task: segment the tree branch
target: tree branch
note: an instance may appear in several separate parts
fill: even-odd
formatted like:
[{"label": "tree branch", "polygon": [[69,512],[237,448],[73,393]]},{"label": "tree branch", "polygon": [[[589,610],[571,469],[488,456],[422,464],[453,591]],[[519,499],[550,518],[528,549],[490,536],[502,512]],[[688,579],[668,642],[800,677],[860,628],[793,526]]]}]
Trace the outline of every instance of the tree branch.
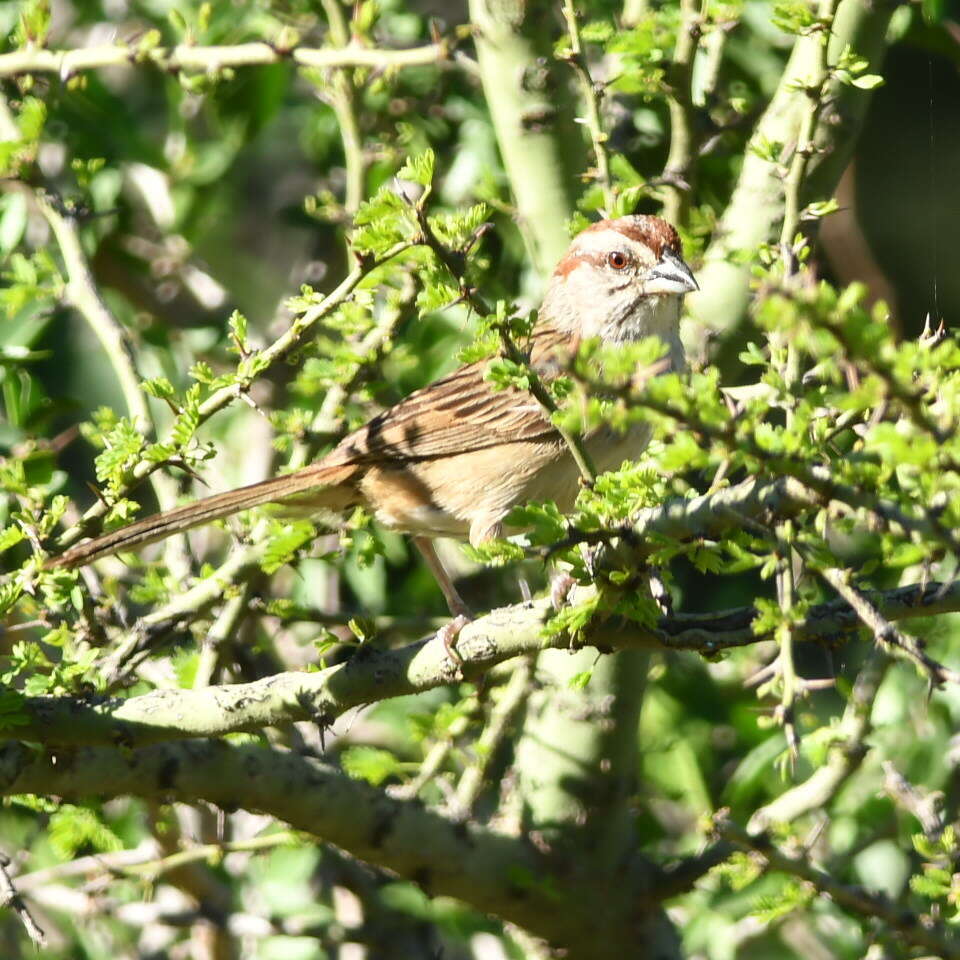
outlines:
[{"label": "tree branch", "polygon": [[875,917],[910,944],[923,947],[948,960],[959,960],[960,946],[952,935],[939,924],[926,924],[916,914],[892,903],[881,895],[871,893],[861,888],[841,884],[828,874],[811,864],[805,851],[789,852],[777,847],[765,836],[752,836],[732,822],[724,812],[714,818],[714,831],[719,838],[742,849],[755,852],[763,858],[768,869],[781,871],[809,883],[819,893],[827,896],[840,907],[862,917]]},{"label": "tree branch", "polygon": [[[27,697],[16,725],[0,729],[0,738],[16,738],[48,744],[147,744],[163,740],[215,736],[305,720],[328,723],[350,708],[398,696],[414,694],[456,682],[458,668],[449,657],[441,640],[434,638],[391,650],[361,648],[349,661],[321,671],[281,673],[249,683],[188,690],[161,689],[127,699],[113,698]],[[628,621],[608,621],[588,628],[584,640],[608,650],[653,649],[691,650],[709,654],[770,639],[769,635],[755,635],[750,626],[758,612],[750,606],[718,614],[666,616],[653,630]],[[543,637],[543,626],[553,611],[548,599],[497,609],[465,626],[457,641],[464,677],[474,680],[495,665],[517,656],[566,647],[567,639]],[[890,621],[960,611],[960,584],[927,583],[868,595],[872,606]],[[861,628],[858,613],[840,600],[812,607],[806,620],[797,625],[796,638],[805,642],[834,639]]]},{"label": "tree branch", "polygon": [[[263,364],[259,372],[288,356],[302,341],[304,337],[323,317],[327,316],[349,299],[357,287],[373,270],[409,249],[413,244],[402,241],[380,257],[355,267],[336,288],[294,320],[288,329],[257,356]],[[199,406],[198,425],[202,424],[217,412],[235,400],[249,388],[255,378],[251,374],[236,383],[216,390]],[[79,521],[63,533],[56,543],[59,548],[66,548],[90,532],[96,522],[107,513],[109,507],[104,501],[98,501],[85,512]],[[130,487],[149,476],[162,466],[162,462],[142,460],[131,470]]]},{"label": "tree branch", "polygon": [[0,748],[0,794],[31,793],[75,799],[124,795],[195,803],[199,798],[228,809],[242,808],[263,811],[366,860],[418,883],[429,895],[450,895],[562,943],[576,943],[585,920],[582,909],[556,910],[558,885],[562,887],[565,904],[585,903],[584,879],[568,876],[522,837],[507,836],[475,824],[456,822],[425,808],[420,802],[395,799],[361,781],[353,780],[319,760],[271,748],[203,740],[131,750],[114,747],[85,748],[58,753],[38,753],[16,743]]},{"label": "tree branch", "polygon": [[5,854],[0,854],[0,910],[9,906],[18,917],[35,947],[39,949],[44,948],[47,944],[45,933],[39,926],[23,901],[10,876],[7,869],[10,864],[9,858]]},{"label": "tree branch", "polygon": [[541,0],[526,3],[504,2],[497,0],[469,0],[470,17],[473,25],[483,89],[518,212],[518,221],[535,268],[544,278],[563,254],[569,241],[565,222],[573,208],[572,185],[579,170],[579,151],[570,147],[580,141],[568,119],[575,114],[566,91],[550,71],[552,51],[540,24],[541,17],[549,16],[551,5]]},{"label": "tree branch", "polygon": [[455,814],[464,818],[472,816],[474,807],[484,785],[487,771],[495,756],[498,748],[507,736],[516,718],[521,712],[531,692],[534,664],[534,658],[528,656],[519,661],[512,675],[502,691],[499,699],[490,712],[489,719],[474,746],[474,760],[463,773],[454,794],[453,809]]},{"label": "tree branch", "polygon": [[[336,114],[344,153],[346,177],[344,208],[347,214],[352,218],[363,200],[366,165],[356,107],[355,87],[351,76],[341,68],[334,73],[331,89],[330,102]],[[320,0],[328,22],[329,36],[337,50],[345,50],[349,47],[350,35],[340,0]]]},{"label": "tree branch", "polygon": [[[60,250],[67,276],[65,299],[83,318],[97,337],[113,369],[131,419],[140,431],[147,435],[156,435],[156,426],[142,388],[142,378],[136,369],[133,350],[125,331],[109,310],[99,292],[82,245],[76,219],[63,212],[52,200],[39,191],[33,197],[53,232]],[[173,508],[177,498],[176,484],[170,476],[156,471],[150,478],[161,510]],[[169,539],[166,549],[168,560],[173,569],[185,569],[185,548],[182,536]]]},{"label": "tree branch", "polygon": [[829,42],[837,7],[837,0],[820,0],[817,12],[818,23],[811,29],[811,37],[818,46],[809,75],[804,78],[804,89],[807,99],[800,121],[792,157],[784,182],[784,210],[780,241],[781,253],[785,261],[785,268],[788,275],[796,273],[797,259],[793,246],[795,235],[800,227],[801,205],[801,194],[812,159],[816,151],[815,137],[824,101],[825,89],[829,80]]},{"label": "tree branch", "polygon": [[586,126],[590,135],[596,168],[585,175],[594,179],[601,187],[604,199],[603,216],[612,217],[615,211],[615,195],[610,171],[607,144],[607,135],[604,129],[600,111],[600,96],[603,88],[596,85],[592,79],[587,58],[582,46],[579,25],[579,15],[572,0],[563,0],[562,10],[570,42],[570,50],[559,55],[570,63],[576,72],[581,91],[581,96],[586,114],[582,121]]},{"label": "tree branch", "polygon": [[696,114],[692,90],[693,63],[703,28],[706,3],[697,4],[695,0],[680,0],[681,17],[673,59],[667,73],[669,88],[667,99],[670,116],[670,148],[662,176],[667,186],[667,197],[664,208],[664,216],[672,223],[682,225],[686,223],[692,186],[692,165],[697,149]]},{"label": "tree branch", "polygon": [[[706,293],[686,298],[692,313],[698,321],[724,334],[732,331],[742,320],[751,296],[750,284],[752,259],[739,263],[734,258],[739,251],[753,251],[760,244],[775,241],[784,210],[784,182],[778,166],[748,151],[734,193],[722,216],[697,278]],[[831,85],[827,98],[830,104],[829,115],[823,114],[816,130],[817,156],[812,164],[803,196],[829,197],[834,191],[854,147],[871,98],[870,92],[850,86]],[[776,92],[755,129],[754,137],[782,144],[796,143],[805,106],[803,94],[796,91],[796,83],[804,84],[820,54],[819,36],[799,37]],[[829,55],[834,59],[847,43],[869,63],[868,71],[878,73],[886,48],[886,32],[897,3],[884,0],[842,0],[836,14]]]},{"label": "tree branch", "polygon": [[934,660],[924,651],[921,644],[914,638],[896,628],[891,622],[871,601],[867,596],[852,584],[850,573],[836,568],[820,569],[815,568],[817,573],[833,587],[844,601],[854,610],[864,626],[873,632],[876,642],[887,651],[898,653],[910,660],[927,676],[932,684],[940,686],[947,682],[957,682],[960,678],[960,673],[945,667]]},{"label": "tree branch", "polygon": [[215,73],[225,68],[291,62],[305,68],[322,68],[365,67],[384,70],[439,64],[449,60],[449,47],[443,42],[402,50],[371,49],[359,47],[325,48],[295,47],[282,50],[263,41],[235,45],[215,46],[198,46],[183,44],[170,48],[144,48],[127,44],[104,45],[68,50],[53,50],[31,47],[0,55],[0,77],[42,73],[54,73],[65,79],[88,70],[142,63],[150,64],[164,71],[194,71]]},{"label": "tree branch", "polygon": [[870,717],[877,691],[890,663],[878,650],[874,649],[869,654],[858,676],[838,729],[842,739],[830,748],[826,763],[820,767],[805,781],[787,790],[769,803],[755,811],[748,822],[747,830],[752,835],[760,834],[775,824],[788,823],[811,811],[825,806],[860,765],[867,752],[864,741],[871,729]]}]

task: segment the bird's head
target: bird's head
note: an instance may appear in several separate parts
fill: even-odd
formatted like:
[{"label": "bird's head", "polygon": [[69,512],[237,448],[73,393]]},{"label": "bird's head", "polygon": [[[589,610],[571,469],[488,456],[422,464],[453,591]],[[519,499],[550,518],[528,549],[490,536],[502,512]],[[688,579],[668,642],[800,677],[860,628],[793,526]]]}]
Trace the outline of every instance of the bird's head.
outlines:
[{"label": "bird's head", "polygon": [[692,273],[682,257],[679,236],[673,226],[656,216],[631,215],[594,223],[574,238],[568,250],[556,267],[549,283],[542,310],[543,318],[552,325],[583,338],[597,336],[612,342],[630,341],[653,335],[660,336],[672,345],[679,344],[678,329],[683,294],[699,289]]}]

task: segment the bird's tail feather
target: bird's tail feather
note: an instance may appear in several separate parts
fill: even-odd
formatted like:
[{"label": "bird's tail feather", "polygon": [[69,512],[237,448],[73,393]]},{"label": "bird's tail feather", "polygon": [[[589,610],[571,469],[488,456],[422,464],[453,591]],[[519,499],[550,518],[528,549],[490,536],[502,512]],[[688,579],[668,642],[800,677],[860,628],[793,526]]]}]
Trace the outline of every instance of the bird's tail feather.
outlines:
[{"label": "bird's tail feather", "polygon": [[340,511],[351,505],[355,497],[350,486],[339,486],[355,472],[353,465],[324,466],[318,463],[297,471],[196,501],[149,517],[72,547],[59,556],[51,557],[45,565],[49,568],[71,568],[84,566],[104,556],[121,551],[136,549],[167,537],[257,506],[289,503],[302,509]]}]

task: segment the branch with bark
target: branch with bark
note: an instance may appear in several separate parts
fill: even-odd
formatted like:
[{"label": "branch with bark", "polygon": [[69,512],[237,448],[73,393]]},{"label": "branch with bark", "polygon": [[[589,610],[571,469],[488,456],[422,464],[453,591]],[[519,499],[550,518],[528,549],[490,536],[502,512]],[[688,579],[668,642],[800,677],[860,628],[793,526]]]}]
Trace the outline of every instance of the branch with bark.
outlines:
[{"label": "branch with bark", "polygon": [[[745,315],[750,298],[750,265],[737,257],[741,251],[754,252],[759,245],[777,240],[784,212],[784,179],[777,165],[748,150],[737,184],[720,220],[697,279],[704,293],[690,296],[691,313],[700,322],[724,335],[735,331]],[[850,158],[871,99],[870,91],[832,82],[824,96],[830,109],[820,113],[814,132],[816,154],[809,166],[809,174],[800,191],[801,202],[831,196]],[[822,51],[819,33],[798,37],[776,91],[753,131],[754,142],[797,144],[807,111],[803,96],[797,97],[798,84],[802,89],[820,61]],[[879,73],[888,43],[887,27],[899,3],[844,0],[838,5],[827,55],[833,63],[847,45],[867,61],[870,72]]]},{"label": "branch with bark", "polygon": [[443,42],[402,50],[352,46],[321,48],[293,45],[285,47],[264,42],[251,42],[236,45],[210,46],[183,44],[173,47],[127,44],[104,45],[64,50],[51,50],[40,47],[27,48],[0,55],[0,76],[12,77],[33,74],[54,73],[64,80],[86,71],[111,67],[147,64],[167,72],[190,71],[215,74],[227,68],[244,67],[289,62],[304,68],[325,69],[360,67],[383,70],[440,64],[449,61],[450,47]]},{"label": "branch with bark", "polygon": [[[392,798],[365,783],[351,779],[318,760],[273,748],[202,740],[134,749],[106,747],[39,753],[18,743],[0,748],[0,793],[56,794],[64,798],[128,795],[160,800],[207,801],[227,809],[238,807],[266,812],[370,862],[374,862],[417,883],[433,895],[446,894],[507,919],[548,940],[584,948],[597,933],[600,899],[612,900],[631,917],[638,928],[655,923],[659,912],[652,891],[644,887],[646,875],[628,868],[619,891],[590,889],[590,877],[559,853],[540,851],[524,837],[507,835],[475,823],[456,821],[424,808],[418,801]],[[555,909],[560,890],[571,909]]]},{"label": "branch with bark", "polygon": [[[451,661],[441,641],[435,637],[392,650],[362,648],[347,662],[317,672],[283,672],[250,683],[185,690],[158,689],[132,698],[27,697],[22,702],[16,725],[0,730],[0,737],[23,739],[48,744],[122,744],[131,746],[176,739],[216,736],[302,721],[328,724],[349,709],[393,697],[416,694],[458,681],[458,665]],[[751,606],[715,614],[677,615],[662,618],[654,629],[630,621],[610,621],[587,628],[581,642],[607,650],[689,650],[713,656],[722,651],[769,640],[771,634],[756,634],[751,627],[759,612]],[[497,664],[547,649],[562,650],[570,645],[566,636],[544,637],[544,627],[553,610],[548,599],[497,609],[465,626],[457,641],[465,679],[477,679]],[[960,611],[960,584],[930,583],[870,594],[870,603],[890,621]],[[861,628],[859,612],[841,600],[812,606],[806,619],[796,627],[797,640],[808,642],[838,641]]]}]

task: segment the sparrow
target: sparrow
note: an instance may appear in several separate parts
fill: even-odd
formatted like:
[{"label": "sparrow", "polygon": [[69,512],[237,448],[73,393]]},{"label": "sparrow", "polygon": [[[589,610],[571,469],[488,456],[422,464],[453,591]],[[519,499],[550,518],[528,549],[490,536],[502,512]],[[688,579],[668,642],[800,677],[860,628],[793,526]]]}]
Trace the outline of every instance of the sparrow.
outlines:
[{"label": "sparrow", "polygon": [[[454,617],[465,623],[470,613],[439,560],[432,542],[435,537],[466,539],[474,546],[503,533],[505,518],[515,506],[530,501],[554,501],[562,512],[571,510],[580,487],[580,473],[566,445],[535,398],[519,388],[495,389],[485,377],[488,360],[467,364],[406,397],[345,438],[317,462],[299,470],[183,505],[79,544],[48,561],[48,568],[81,567],[109,554],[134,549],[248,509],[271,503],[327,518],[364,506],[382,526],[410,534],[435,576]],[[681,253],[680,238],[672,225],[655,216],[633,215],[596,222],[577,235],[553,271],[531,336],[529,362],[542,377],[556,376],[558,355],[573,355],[579,342],[593,337],[610,346],[656,336],[665,341],[670,367],[680,369],[685,361],[678,328],[684,294],[699,288]],[[598,472],[614,469],[643,452],[650,433],[641,423],[621,433],[601,426],[583,439]]]}]

